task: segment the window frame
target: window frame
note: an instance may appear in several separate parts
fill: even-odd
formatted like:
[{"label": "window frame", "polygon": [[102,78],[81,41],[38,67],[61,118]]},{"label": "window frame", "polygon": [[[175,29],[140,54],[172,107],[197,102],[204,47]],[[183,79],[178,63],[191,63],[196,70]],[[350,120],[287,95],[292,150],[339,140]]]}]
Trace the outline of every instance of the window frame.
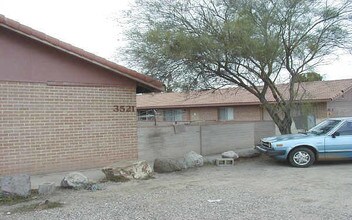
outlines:
[{"label": "window frame", "polygon": [[[163,120],[167,122],[176,122],[183,121],[183,117],[184,111],[183,109],[165,109],[163,112]],[[169,115],[167,117],[167,114],[171,114]]]},{"label": "window frame", "polygon": [[146,110],[139,110],[137,113],[138,121],[154,121],[156,116],[155,113],[156,112],[152,109],[148,109]]},{"label": "window frame", "polygon": [[[218,110],[218,120],[221,121],[231,121],[235,120],[235,108],[233,107],[219,107]],[[224,111],[224,114],[226,115],[223,119],[222,116],[222,111]]]}]

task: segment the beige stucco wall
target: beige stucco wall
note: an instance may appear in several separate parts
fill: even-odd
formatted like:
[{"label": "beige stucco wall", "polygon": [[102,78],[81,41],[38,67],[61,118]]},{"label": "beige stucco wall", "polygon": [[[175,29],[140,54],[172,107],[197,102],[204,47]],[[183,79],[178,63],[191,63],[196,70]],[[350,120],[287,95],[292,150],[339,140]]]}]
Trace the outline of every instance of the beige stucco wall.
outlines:
[{"label": "beige stucco wall", "polygon": [[[317,124],[326,119],[327,115],[327,104],[326,102],[323,102],[319,103],[308,103],[303,111],[307,114],[312,114],[315,116],[316,122]],[[267,121],[271,121],[272,120],[267,110],[263,109],[263,120]],[[294,121],[293,122],[291,127],[291,131],[294,133],[296,133],[299,131],[298,130]],[[293,110],[292,112],[293,116],[297,116],[301,115],[301,112],[299,111],[295,111]],[[278,127],[276,125],[276,134],[280,134]]]},{"label": "beige stucco wall", "polygon": [[323,103],[318,103],[315,105],[315,109],[316,123],[319,123],[327,118],[328,116],[327,103],[325,102]]},{"label": "beige stucco wall", "polygon": [[36,82],[45,83],[49,82],[55,84],[77,85],[79,84],[88,85],[131,86],[136,86],[136,82],[97,65],[86,61],[80,58],[64,52],[45,44],[4,28],[0,26],[0,80],[4,81],[27,82]]},{"label": "beige stucco wall", "polygon": [[[317,119],[326,118],[327,114],[327,103],[323,102],[319,103],[308,103],[307,107],[307,111],[311,112],[311,114],[315,115],[315,116]],[[267,110],[263,109],[263,120],[272,120]],[[292,112],[293,116],[298,115],[300,115],[300,113],[294,111]]]},{"label": "beige stucco wall", "polygon": [[327,108],[327,112],[329,117],[337,117],[352,116],[352,88],[351,90],[347,92],[342,96],[335,100],[328,103]]}]

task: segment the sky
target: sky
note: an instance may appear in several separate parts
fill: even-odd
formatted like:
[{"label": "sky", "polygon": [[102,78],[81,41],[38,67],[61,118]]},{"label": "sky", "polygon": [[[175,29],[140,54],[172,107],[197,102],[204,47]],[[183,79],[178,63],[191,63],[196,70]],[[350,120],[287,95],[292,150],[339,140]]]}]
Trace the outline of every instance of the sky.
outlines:
[{"label": "sky", "polygon": [[[122,28],[118,21],[121,16],[123,10],[129,9],[131,0],[31,0],[0,0],[0,13],[8,18],[15,20],[25,25],[78,47],[102,57],[118,63],[124,65],[120,59],[116,55],[116,51],[123,46],[126,46]],[[342,55],[338,56],[332,56],[327,59],[327,64],[314,70],[323,75],[325,80],[352,78],[352,55]]]},{"label": "sky", "polygon": [[122,11],[129,8],[129,1],[127,0],[61,0],[0,0],[0,13],[6,17],[17,21],[36,30],[43,32],[48,35],[54,37],[95,54],[111,60],[115,52],[121,43],[123,37],[117,20]]}]

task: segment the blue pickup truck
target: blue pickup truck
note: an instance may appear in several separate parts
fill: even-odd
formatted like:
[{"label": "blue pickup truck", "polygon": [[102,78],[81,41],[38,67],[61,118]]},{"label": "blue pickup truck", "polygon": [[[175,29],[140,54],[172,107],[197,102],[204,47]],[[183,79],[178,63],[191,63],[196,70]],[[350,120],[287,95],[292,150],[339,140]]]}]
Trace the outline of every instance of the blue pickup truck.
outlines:
[{"label": "blue pickup truck", "polygon": [[255,147],[259,151],[273,157],[278,160],[287,160],[293,167],[309,167],[317,160],[335,160],[352,159],[352,117],[347,117],[343,118],[329,118],[304,133],[284,135],[265,138],[262,139],[260,145]]}]

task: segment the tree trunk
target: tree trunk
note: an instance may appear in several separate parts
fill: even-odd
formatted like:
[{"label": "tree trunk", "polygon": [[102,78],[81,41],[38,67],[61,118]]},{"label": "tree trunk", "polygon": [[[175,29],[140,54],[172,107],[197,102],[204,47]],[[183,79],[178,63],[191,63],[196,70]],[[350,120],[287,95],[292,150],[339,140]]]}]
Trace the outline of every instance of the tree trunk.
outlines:
[{"label": "tree trunk", "polygon": [[286,105],[280,106],[280,107],[272,105],[273,104],[266,104],[268,105],[264,105],[264,107],[268,112],[272,119],[279,129],[280,133],[283,134],[291,134],[291,127],[292,123],[291,112],[288,106]]},{"label": "tree trunk", "polygon": [[282,135],[285,134],[291,134],[292,132],[291,130],[292,120],[290,116],[289,119],[287,119],[285,118],[278,123],[277,123],[274,121],[277,126],[278,126],[279,130]]}]

